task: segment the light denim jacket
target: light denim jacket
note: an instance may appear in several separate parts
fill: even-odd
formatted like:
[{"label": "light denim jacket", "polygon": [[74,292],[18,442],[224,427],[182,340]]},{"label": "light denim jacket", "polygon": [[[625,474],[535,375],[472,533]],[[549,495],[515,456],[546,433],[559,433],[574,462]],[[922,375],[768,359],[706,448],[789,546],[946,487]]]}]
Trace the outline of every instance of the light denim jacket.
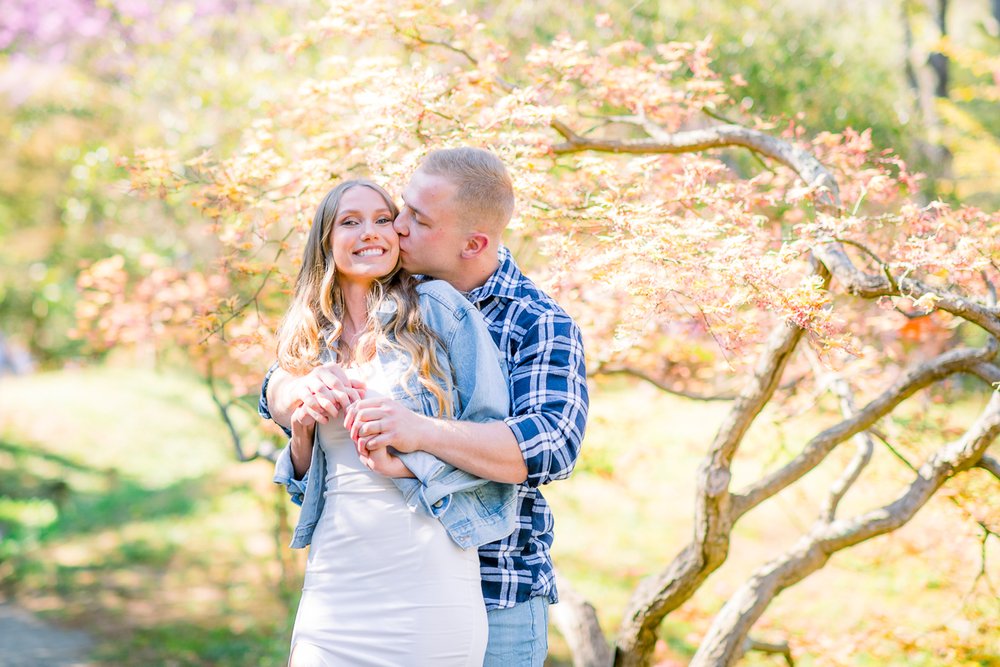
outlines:
[{"label": "light denim jacket", "polygon": [[[421,283],[417,288],[423,322],[438,336],[444,347],[437,350],[439,359],[453,377],[453,402],[459,420],[481,422],[504,419],[509,413],[508,381],[505,368],[481,314],[468,300],[446,282],[437,280]],[[517,525],[516,485],[485,480],[458,469],[425,452],[401,453],[400,458],[416,478],[392,478],[410,508],[439,518],[454,542],[463,548],[471,548],[499,540],[513,532]],[[324,491],[327,463],[319,443],[318,428],[309,469],[303,479],[295,480],[289,447],[284,448],[277,459],[274,482],[285,485],[294,502],[303,506],[290,547],[299,549],[309,545],[325,503]],[[410,394],[400,385],[393,387],[391,397],[418,413],[437,416],[437,400],[413,378],[408,381]],[[404,370],[410,359],[393,351],[379,352],[379,361],[385,366],[397,365]],[[395,311],[387,309],[380,313],[384,320]]]}]

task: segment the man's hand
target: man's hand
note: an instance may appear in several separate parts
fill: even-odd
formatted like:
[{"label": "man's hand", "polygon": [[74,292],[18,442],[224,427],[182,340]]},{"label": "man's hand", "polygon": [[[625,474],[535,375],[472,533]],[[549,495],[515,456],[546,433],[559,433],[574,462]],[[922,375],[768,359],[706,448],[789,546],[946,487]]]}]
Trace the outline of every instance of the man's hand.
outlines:
[{"label": "man's hand", "polygon": [[385,397],[375,397],[354,402],[346,409],[344,425],[349,431],[362,457],[390,445],[400,452],[408,453],[422,448],[422,444],[426,439],[430,418],[415,413],[398,401]]}]

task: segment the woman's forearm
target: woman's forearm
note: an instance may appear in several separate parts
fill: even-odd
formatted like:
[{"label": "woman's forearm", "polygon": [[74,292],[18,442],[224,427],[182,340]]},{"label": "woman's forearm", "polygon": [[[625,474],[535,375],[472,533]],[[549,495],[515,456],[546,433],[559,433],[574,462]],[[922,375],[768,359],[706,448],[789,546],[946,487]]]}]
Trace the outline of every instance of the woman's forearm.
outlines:
[{"label": "woman's forearm", "polygon": [[291,424],[292,436],[290,442],[290,456],[296,480],[301,479],[309,469],[311,462],[314,439],[315,424],[307,426],[293,420]]}]

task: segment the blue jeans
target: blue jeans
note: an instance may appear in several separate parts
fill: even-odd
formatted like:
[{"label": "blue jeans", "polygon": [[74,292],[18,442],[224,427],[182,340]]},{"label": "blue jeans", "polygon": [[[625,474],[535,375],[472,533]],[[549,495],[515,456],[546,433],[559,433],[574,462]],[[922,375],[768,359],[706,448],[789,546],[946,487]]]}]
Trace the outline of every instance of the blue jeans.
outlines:
[{"label": "blue jeans", "polygon": [[489,637],[483,667],[542,667],[547,654],[548,609],[549,604],[546,598],[538,596],[509,608],[488,611]]}]

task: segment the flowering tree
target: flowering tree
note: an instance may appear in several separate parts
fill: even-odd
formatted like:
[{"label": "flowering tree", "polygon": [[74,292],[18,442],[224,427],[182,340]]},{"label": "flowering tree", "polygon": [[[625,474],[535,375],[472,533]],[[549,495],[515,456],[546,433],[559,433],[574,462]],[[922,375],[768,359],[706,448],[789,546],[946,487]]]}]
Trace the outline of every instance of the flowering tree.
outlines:
[{"label": "flowering tree", "polygon": [[[368,173],[398,190],[427,150],[473,143],[494,149],[510,167],[520,205],[507,240],[585,330],[591,374],[632,374],[671,392],[732,402],[699,469],[694,529],[689,542],[663,569],[637,586],[610,648],[593,609],[564,582],[558,621],[579,665],[637,665],[649,662],[661,622],[685,603],[728,557],[732,528],[745,515],[794,484],[843,444],[856,450],[799,542],[756,571],[716,615],[691,664],[733,665],[747,649],[789,651],[750,639],[750,630],[776,595],[824,566],[832,554],[904,526],[947,481],[976,466],[1000,477],[1000,464],[986,452],[1000,430],[1000,398],[990,387],[1000,379],[996,358],[1000,319],[994,286],[1000,267],[1000,215],[971,208],[914,205],[905,196],[917,180],[893,154],[874,148],[866,131],[808,136],[795,123],[756,118],[732,102],[727,91],[742,84],[713,72],[710,42],[644,45],[625,39],[597,46],[562,36],[516,60],[472,16],[440,2],[340,2],[280,45],[289,58],[312,58],[313,77],[298,79],[247,128],[237,150],[186,157],[160,147],[139,151],[126,162],[136,191],[194,207],[206,224],[191,235],[194,261],[175,267],[150,254],[139,277],[130,279],[121,256],[97,262],[81,277],[80,328],[98,344],[134,339],[168,341],[186,348],[210,378],[239,396],[253,389],[273,355],[272,331],[285,305],[313,208],[334,180]],[[878,442],[893,446],[880,424],[908,398],[963,373],[983,399],[981,414],[957,438],[945,435],[912,466],[912,479],[889,503],[849,517],[838,512],[842,499],[862,476]],[[813,410],[823,392],[833,392],[843,409],[840,419],[808,440],[787,462],[740,489],[731,484],[733,460],[763,407],[774,404],[790,412]],[[996,534],[996,507],[985,501],[967,507],[986,539]]]}]

